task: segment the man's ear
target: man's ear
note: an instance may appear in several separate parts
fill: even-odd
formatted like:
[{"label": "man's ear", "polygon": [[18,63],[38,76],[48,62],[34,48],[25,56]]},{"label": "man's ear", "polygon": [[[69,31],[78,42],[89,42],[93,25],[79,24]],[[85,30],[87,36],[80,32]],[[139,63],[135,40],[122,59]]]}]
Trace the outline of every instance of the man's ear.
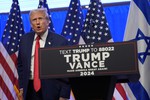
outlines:
[{"label": "man's ear", "polygon": [[50,23],[50,20],[48,20],[48,27]]}]

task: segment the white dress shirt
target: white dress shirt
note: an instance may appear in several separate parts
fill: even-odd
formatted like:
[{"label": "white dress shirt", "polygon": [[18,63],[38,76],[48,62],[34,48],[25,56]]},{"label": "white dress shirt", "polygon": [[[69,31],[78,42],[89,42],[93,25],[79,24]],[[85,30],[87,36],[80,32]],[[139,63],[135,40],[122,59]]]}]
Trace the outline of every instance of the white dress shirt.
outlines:
[{"label": "white dress shirt", "polygon": [[[35,46],[37,34],[35,34],[33,43],[32,48],[31,58],[31,62],[30,75],[30,79],[33,80],[33,75],[34,77],[33,73],[34,75],[34,58]],[[40,42],[39,40],[40,44],[40,48],[43,48],[45,45],[46,40],[48,33],[48,29],[41,37]]]}]

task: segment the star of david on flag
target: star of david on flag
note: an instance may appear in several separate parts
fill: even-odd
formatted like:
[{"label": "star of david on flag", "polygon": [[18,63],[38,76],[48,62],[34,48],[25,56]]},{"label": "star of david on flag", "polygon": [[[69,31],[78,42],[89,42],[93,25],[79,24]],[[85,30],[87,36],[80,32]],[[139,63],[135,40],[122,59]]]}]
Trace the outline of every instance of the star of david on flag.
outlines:
[{"label": "star of david on flag", "polygon": [[139,29],[138,29],[136,38],[133,40],[142,41],[143,41],[146,46],[147,44],[147,46],[143,52],[139,52],[138,54],[138,58],[143,65],[146,59],[148,55],[149,57],[150,55],[150,37],[149,36],[145,36],[145,34]]},{"label": "star of david on flag", "polygon": [[129,100],[150,100],[150,77],[149,79],[150,73],[150,5],[148,0],[131,0],[130,7],[126,29],[124,37],[124,41],[137,41],[138,51],[138,59],[140,78],[138,82],[134,83],[130,83],[124,84],[125,89]]}]

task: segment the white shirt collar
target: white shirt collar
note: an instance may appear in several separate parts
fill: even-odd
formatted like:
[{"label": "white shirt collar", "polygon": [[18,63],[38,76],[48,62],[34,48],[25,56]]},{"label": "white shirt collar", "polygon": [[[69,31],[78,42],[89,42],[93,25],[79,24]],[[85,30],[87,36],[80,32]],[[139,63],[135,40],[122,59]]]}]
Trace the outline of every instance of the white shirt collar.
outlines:
[{"label": "white shirt collar", "polygon": [[[42,35],[41,36],[41,40],[46,41],[46,40],[48,33],[48,28],[45,33]],[[37,34],[35,34],[34,39],[35,40],[36,40]]]}]

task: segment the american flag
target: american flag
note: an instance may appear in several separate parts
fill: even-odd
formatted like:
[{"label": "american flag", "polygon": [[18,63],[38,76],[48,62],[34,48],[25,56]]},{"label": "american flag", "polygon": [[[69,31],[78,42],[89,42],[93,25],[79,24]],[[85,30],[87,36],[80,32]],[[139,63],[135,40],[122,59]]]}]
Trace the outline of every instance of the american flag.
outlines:
[{"label": "american flag", "polygon": [[55,30],[54,26],[53,25],[52,19],[51,18],[51,14],[49,10],[48,3],[47,5],[47,0],[39,0],[39,3],[38,8],[47,8],[47,9],[49,16],[50,21],[49,25],[49,29],[54,32]]},{"label": "american flag", "polygon": [[91,0],[90,4],[89,5],[88,11],[86,17],[83,29],[82,34],[81,34],[83,39],[85,43],[92,43],[90,44],[96,43],[107,42],[112,39],[110,32],[110,29],[109,29],[105,14],[105,12],[104,12],[102,4],[100,0]]},{"label": "american flag", "polygon": [[[123,85],[125,83],[117,83],[115,87],[115,88],[112,100],[128,100],[126,92]],[[131,100],[132,100],[132,99],[131,98]]]},{"label": "american flag", "polygon": [[18,75],[16,66],[17,62],[18,51],[20,38],[24,33],[23,25],[21,17],[20,10],[18,2],[18,0],[13,0],[13,1],[10,12],[6,25],[4,31],[2,39],[2,42],[0,42],[0,100],[17,100],[17,94],[14,88],[14,87],[18,87]]},{"label": "american flag", "polygon": [[[122,85],[126,88],[123,89],[125,89],[129,100],[150,100],[150,77],[149,79],[150,73],[150,5],[148,0],[131,0],[130,6],[127,23],[125,32],[124,37],[124,41],[128,41],[135,40],[137,41],[138,51],[138,59],[140,78],[138,82],[132,83],[127,83]],[[120,100],[122,100],[121,98]]]},{"label": "american flag", "polygon": [[[80,37],[81,39],[80,44],[89,43],[87,44],[100,43],[113,42],[113,41],[110,31],[107,21],[103,7],[103,6],[100,0],[91,0],[86,17],[85,24],[84,22],[84,27],[82,33],[82,37]],[[120,93],[122,97],[126,98],[126,95],[124,90],[121,84],[119,83],[117,83],[115,89],[116,90]],[[121,99],[117,99],[113,97],[112,100],[119,100]],[[124,100],[126,100],[125,98]]]},{"label": "american flag", "polygon": [[[62,35],[68,39],[68,41],[69,45],[73,45],[78,44],[80,36],[82,30],[83,22],[83,17],[82,8],[80,2],[80,0],[71,0],[68,10],[64,25],[61,35]],[[69,100],[75,100],[73,92],[71,90],[71,95]]]},{"label": "american flag", "polygon": [[65,21],[63,29],[61,35],[65,36],[68,40],[70,45],[78,44],[80,35],[82,30],[83,22],[83,16],[82,9],[80,4],[80,0],[71,0],[68,10],[68,11]]}]

